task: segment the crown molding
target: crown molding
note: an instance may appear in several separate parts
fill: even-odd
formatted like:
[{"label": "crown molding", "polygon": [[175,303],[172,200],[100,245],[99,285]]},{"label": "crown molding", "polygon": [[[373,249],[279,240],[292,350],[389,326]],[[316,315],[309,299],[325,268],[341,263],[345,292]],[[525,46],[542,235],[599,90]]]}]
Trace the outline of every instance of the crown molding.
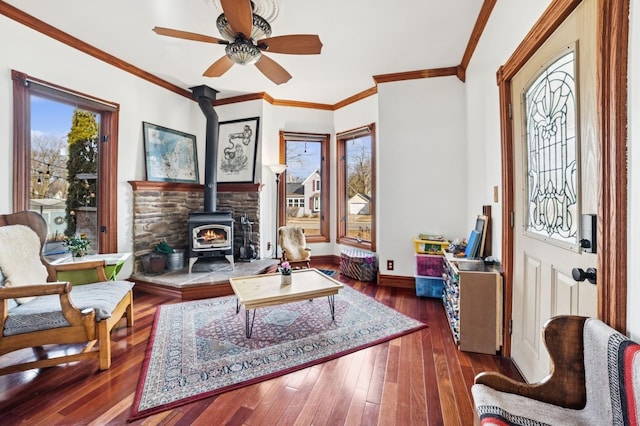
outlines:
[{"label": "crown molding", "polygon": [[[150,82],[186,98],[193,100],[191,92],[167,81],[95,47],[36,18],[0,0],[0,14],[95,58]],[[464,82],[466,74],[466,69],[477,44],[497,0],[485,0],[482,7],[461,62],[459,66],[377,75],[372,77],[376,84],[415,79],[428,78],[454,75]],[[328,104],[289,100],[275,99],[265,92],[242,95],[216,100],[213,105],[219,106],[256,100],[262,100],[276,106],[292,107],[334,111],[373,95],[377,94],[377,86],[365,90],[342,100],[332,105]]]},{"label": "crown molding", "polygon": [[405,72],[377,75],[373,76],[374,81],[378,84],[414,79],[430,78],[434,77],[451,76],[457,76],[457,67],[451,67],[432,69],[428,69]]}]

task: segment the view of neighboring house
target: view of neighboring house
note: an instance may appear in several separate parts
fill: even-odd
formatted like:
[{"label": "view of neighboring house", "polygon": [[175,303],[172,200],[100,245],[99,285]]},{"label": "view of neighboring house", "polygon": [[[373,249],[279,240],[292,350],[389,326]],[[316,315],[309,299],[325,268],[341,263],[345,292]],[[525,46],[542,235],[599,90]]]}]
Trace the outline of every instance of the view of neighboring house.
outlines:
[{"label": "view of neighboring house", "polygon": [[[291,217],[300,217],[313,215],[320,211],[321,190],[320,185],[320,174],[317,169],[301,182],[287,182],[287,214]],[[348,210],[351,215],[370,215],[370,197],[365,194],[357,193],[348,200]]]},{"label": "view of neighboring house", "polygon": [[357,193],[348,200],[348,208],[349,214],[354,215],[369,215],[370,197],[364,194]]},{"label": "view of neighboring house", "polygon": [[287,215],[294,217],[301,217],[316,214],[320,211],[320,197],[321,193],[320,182],[320,174],[317,169],[301,182],[287,182]]}]

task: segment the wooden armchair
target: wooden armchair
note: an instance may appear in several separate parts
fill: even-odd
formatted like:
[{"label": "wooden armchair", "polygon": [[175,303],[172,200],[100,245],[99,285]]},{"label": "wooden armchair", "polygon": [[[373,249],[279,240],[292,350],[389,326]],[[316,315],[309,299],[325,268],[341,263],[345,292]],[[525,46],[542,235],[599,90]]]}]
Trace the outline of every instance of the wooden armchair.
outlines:
[{"label": "wooden armchair", "polygon": [[549,375],[537,383],[521,383],[495,372],[484,372],[476,376],[472,391],[477,413],[482,425],[526,424],[574,425],[637,424],[640,420],[640,416],[637,409],[640,403],[640,383],[637,379],[640,375],[640,346],[598,319],[575,316],[557,316],[547,321],[542,334],[552,362],[552,369]]},{"label": "wooden armchair", "polygon": [[303,227],[287,226],[283,226],[278,229],[279,241],[282,251],[281,262],[289,262],[293,269],[310,268],[311,251],[306,245],[306,240]]},{"label": "wooden armchair", "polygon": [[[110,331],[124,316],[129,327],[133,326],[133,284],[126,281],[107,281],[104,270],[104,261],[88,262],[53,266],[46,262],[42,254],[42,248],[46,240],[47,226],[41,215],[26,211],[7,215],[0,215],[0,264],[5,281],[0,288],[0,357],[11,352],[29,347],[34,348],[34,354],[42,353],[42,346],[53,344],[68,344],[85,343],[80,352],[53,357],[48,354],[34,361],[12,364],[0,368],[0,375],[37,368],[49,367],[54,365],[90,359],[98,359],[101,371],[111,366],[111,352]],[[29,279],[20,283],[10,257],[20,256],[30,252],[34,271],[44,268],[44,279],[39,283],[32,283]],[[73,287],[70,282],[56,282],[57,271],[85,270],[90,268],[95,269],[100,282]],[[39,253],[13,247],[21,245],[10,237],[13,231],[30,233],[22,227],[9,227],[12,225],[24,225],[34,231],[40,243]]]}]

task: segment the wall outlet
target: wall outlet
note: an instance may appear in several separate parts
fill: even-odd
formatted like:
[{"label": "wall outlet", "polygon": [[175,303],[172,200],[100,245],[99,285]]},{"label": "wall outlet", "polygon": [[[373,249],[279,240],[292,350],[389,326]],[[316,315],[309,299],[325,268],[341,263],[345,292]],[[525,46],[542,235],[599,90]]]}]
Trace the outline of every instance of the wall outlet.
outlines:
[{"label": "wall outlet", "polygon": [[266,248],[268,252],[271,248],[271,242],[267,242],[267,245]]},{"label": "wall outlet", "polygon": [[391,271],[394,270],[394,260],[387,260],[387,270]]}]

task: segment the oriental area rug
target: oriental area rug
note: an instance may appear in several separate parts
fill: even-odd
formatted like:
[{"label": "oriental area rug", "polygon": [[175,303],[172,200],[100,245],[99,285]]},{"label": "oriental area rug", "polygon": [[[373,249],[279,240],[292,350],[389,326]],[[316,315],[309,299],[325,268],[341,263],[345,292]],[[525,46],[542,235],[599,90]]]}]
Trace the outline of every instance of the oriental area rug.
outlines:
[{"label": "oriental area rug", "polygon": [[191,402],[282,375],[320,363],[381,343],[426,327],[423,323],[404,315],[345,285],[335,297],[335,321],[331,320],[330,308],[326,297],[257,309],[251,338],[245,337],[245,312],[242,307],[236,315],[236,297],[231,296],[165,305],[158,307],[129,421],[137,419]]}]

